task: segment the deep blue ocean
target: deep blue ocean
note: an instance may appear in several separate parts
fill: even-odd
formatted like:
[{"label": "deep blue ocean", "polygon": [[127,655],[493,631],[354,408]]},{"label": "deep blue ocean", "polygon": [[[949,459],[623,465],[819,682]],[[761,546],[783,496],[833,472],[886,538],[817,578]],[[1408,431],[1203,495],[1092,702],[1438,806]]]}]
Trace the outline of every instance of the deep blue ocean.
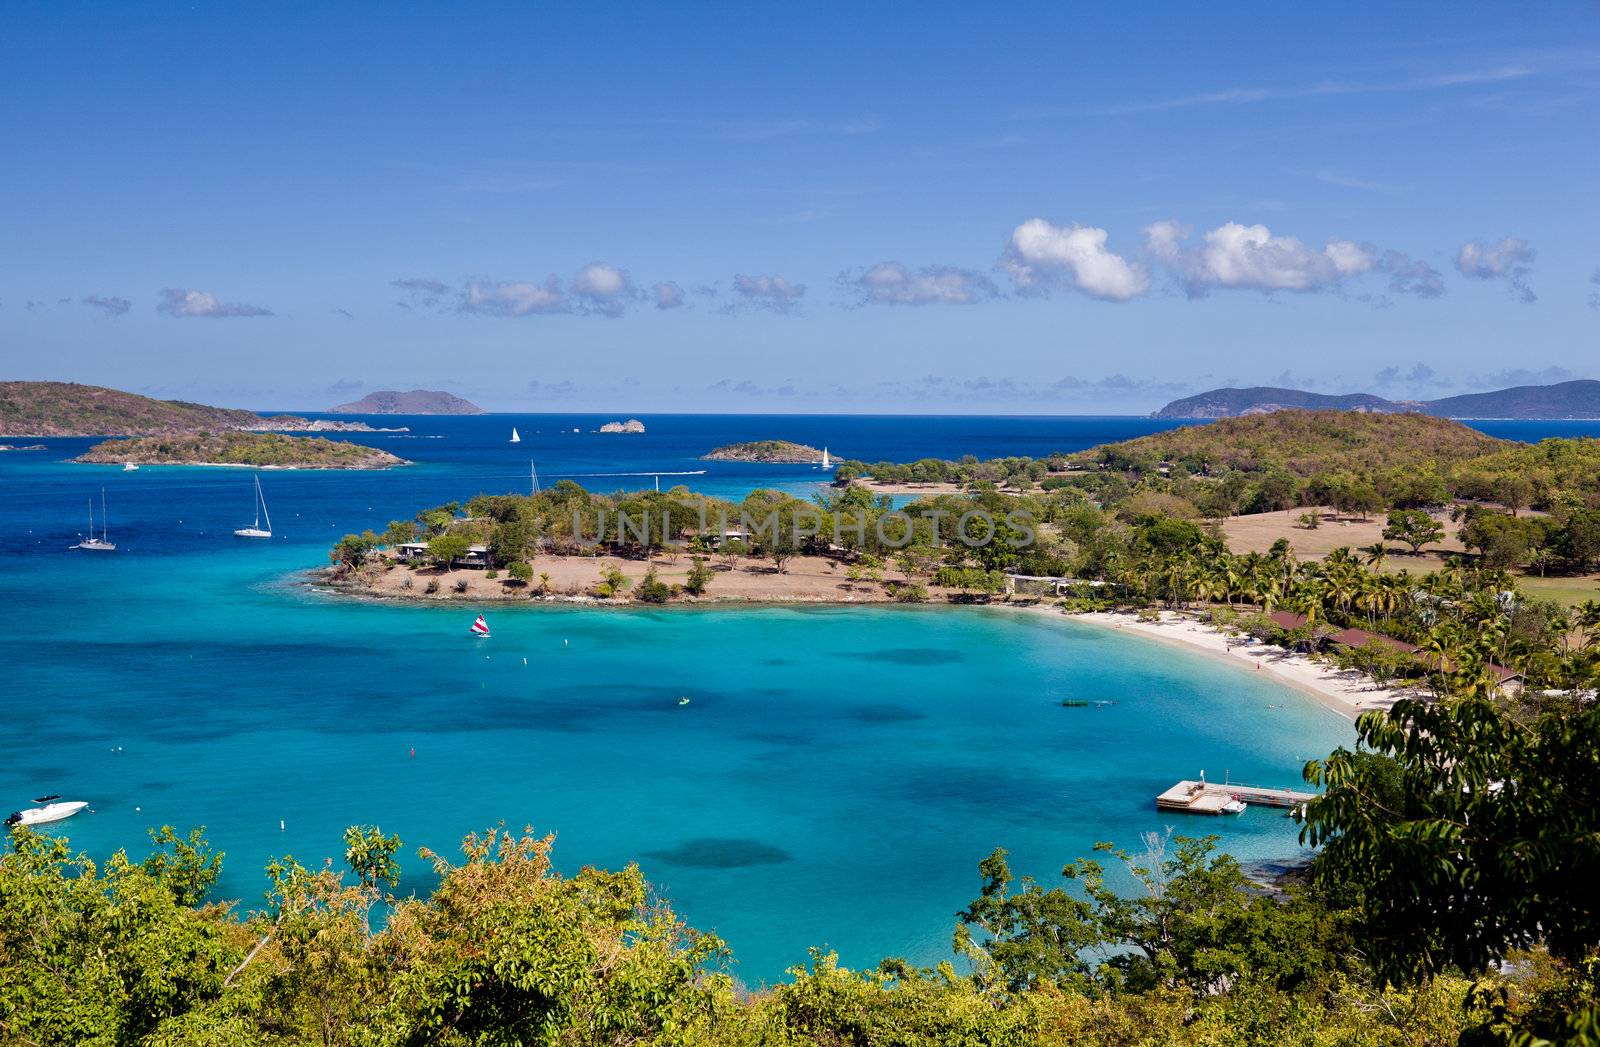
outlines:
[{"label": "deep blue ocean", "polygon": [[[474,610],[361,602],[311,593],[301,577],[340,535],[483,491],[525,490],[531,458],[545,484],[569,476],[597,491],[653,485],[652,473],[706,472],[662,480],[733,498],[761,486],[807,493],[821,480],[816,468],[697,461],[707,449],[735,440],[786,437],[866,460],[1052,453],[1171,426],[1144,418],[645,416],[646,435],[599,435],[598,416],[497,415],[462,418],[371,418],[412,432],[351,435],[416,463],[384,473],[262,472],[276,534],[269,543],[232,538],[253,517],[250,470],[146,467],[135,472],[65,462],[94,441],[48,438],[46,451],[0,453],[0,713],[0,806],[9,811],[47,792],[90,801],[94,809],[56,828],[93,856],[141,848],[148,825],[203,826],[227,857],[219,894],[259,905],[268,858],[288,853],[310,865],[341,856],[344,826],[375,822],[406,840],[404,891],[431,886],[415,846],[451,853],[463,833],[503,822],[557,833],[556,861],[565,869],[635,861],[690,923],[723,934],[747,983],[776,980],[813,945],[832,947],[853,967],[898,954],[926,964],[947,958],[954,915],[978,890],[977,862],[996,846],[1009,848],[1015,868],[1047,881],[1102,839],[1131,847],[1175,821],[1154,811],[1154,794],[1195,773],[1292,786],[1304,762],[1354,738],[1351,725],[1302,696],[1205,657],[1066,620],[957,608],[680,609],[488,608],[495,635],[476,643],[465,632]],[[1254,808],[1238,819],[1177,819],[1178,832],[1216,832],[1243,859],[1293,857],[1297,831],[1281,812]],[[103,486],[116,553],[69,552]],[[1480,423],[1499,436],[1600,435],[1600,423]],[[1061,708],[1062,697],[1116,700],[1106,708]]]}]

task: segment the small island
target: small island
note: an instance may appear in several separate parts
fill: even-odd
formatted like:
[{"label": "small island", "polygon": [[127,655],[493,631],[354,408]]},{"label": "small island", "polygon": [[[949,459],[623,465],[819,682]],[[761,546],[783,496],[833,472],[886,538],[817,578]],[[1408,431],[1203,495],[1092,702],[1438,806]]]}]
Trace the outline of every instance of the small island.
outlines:
[{"label": "small island", "polygon": [[45,444],[34,444],[21,446],[17,446],[9,444],[0,444],[0,452],[14,452],[40,451],[48,449]]},{"label": "small island", "polygon": [[358,400],[330,408],[328,413],[343,414],[425,415],[475,415],[487,413],[482,408],[466,400],[444,391],[416,389],[408,391],[382,390],[370,393]]},{"label": "small island", "polygon": [[631,418],[625,421],[611,421],[600,426],[599,433],[634,433],[641,434],[646,431],[643,423],[637,419]]},{"label": "small island", "polygon": [[368,433],[383,432],[404,433],[410,431],[409,427],[374,427],[365,422],[328,419],[312,419],[291,415],[276,415],[263,418],[260,423],[238,427],[241,431],[254,432],[357,432]]},{"label": "small island", "polygon": [[383,469],[410,463],[384,451],[354,443],[311,437],[299,437],[270,433],[248,433],[229,431],[105,440],[72,461],[93,464],[228,466],[295,469]]},{"label": "small island", "polygon": [[825,451],[810,446],[786,440],[760,440],[730,444],[717,448],[702,456],[702,460],[790,464],[821,464]]}]

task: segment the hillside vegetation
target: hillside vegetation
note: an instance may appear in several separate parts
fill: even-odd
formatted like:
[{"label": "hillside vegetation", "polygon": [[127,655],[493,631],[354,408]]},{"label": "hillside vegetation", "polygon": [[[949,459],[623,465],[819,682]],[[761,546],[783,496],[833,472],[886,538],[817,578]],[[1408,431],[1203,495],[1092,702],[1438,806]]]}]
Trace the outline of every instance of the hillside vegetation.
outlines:
[{"label": "hillside vegetation", "polygon": [[1373,414],[1342,411],[1289,411],[1216,421],[1097,447],[1074,458],[1110,468],[1149,472],[1162,463],[1183,464],[1190,472],[1213,473],[1225,469],[1253,472],[1280,469],[1303,478],[1334,471],[1374,471],[1430,465],[1442,468],[1519,445],[1491,437],[1455,421],[1418,414]]},{"label": "hillside vegetation", "polygon": [[823,452],[817,448],[787,440],[759,440],[736,443],[717,448],[703,456],[703,460],[718,460],[775,463],[811,464],[821,462]]},{"label": "hillside vegetation", "polygon": [[259,425],[261,417],[252,411],[214,407],[187,402],[158,400],[125,391],[73,383],[0,381],[0,434],[11,436],[147,435]]},{"label": "hillside vegetation", "polygon": [[417,389],[408,391],[383,390],[370,393],[359,400],[329,408],[330,413],[422,415],[474,415],[486,413],[482,408],[471,402],[442,391]]},{"label": "hillside vegetation", "polygon": [[109,440],[96,445],[73,461],[101,464],[229,465],[331,469],[378,469],[404,464],[404,460],[384,451],[352,443],[312,437],[297,437],[272,433],[204,432],[166,436],[148,436]]}]

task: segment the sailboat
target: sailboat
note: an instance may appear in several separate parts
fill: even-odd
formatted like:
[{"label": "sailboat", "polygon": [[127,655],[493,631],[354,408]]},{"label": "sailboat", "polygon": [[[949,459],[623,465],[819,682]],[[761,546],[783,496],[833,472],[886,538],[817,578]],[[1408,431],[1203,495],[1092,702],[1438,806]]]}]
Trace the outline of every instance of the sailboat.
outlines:
[{"label": "sailboat", "polygon": [[[258,474],[255,478],[255,503],[256,515],[254,524],[250,527],[237,529],[233,532],[236,537],[256,539],[268,539],[272,538],[271,524]],[[261,526],[263,516],[266,520],[266,526],[264,530]]]},{"label": "sailboat", "polygon": [[109,540],[105,508],[105,491],[102,487],[102,532],[99,538],[95,538],[93,519],[93,500],[89,498],[89,531],[88,536],[70,548],[94,551],[112,551],[116,550],[116,545]]},{"label": "sailboat", "polygon": [[530,459],[530,496],[539,494],[539,483],[537,475],[535,463]]},{"label": "sailboat", "polygon": [[489,628],[483,615],[481,613],[470,627],[470,632],[477,637],[487,638],[490,634]]},{"label": "sailboat", "polygon": [[513,428],[509,443],[510,442],[514,444],[521,442],[521,438],[515,426]]},{"label": "sailboat", "polygon": [[827,447],[825,446],[822,456],[820,469],[827,470],[831,469],[831,461]]}]

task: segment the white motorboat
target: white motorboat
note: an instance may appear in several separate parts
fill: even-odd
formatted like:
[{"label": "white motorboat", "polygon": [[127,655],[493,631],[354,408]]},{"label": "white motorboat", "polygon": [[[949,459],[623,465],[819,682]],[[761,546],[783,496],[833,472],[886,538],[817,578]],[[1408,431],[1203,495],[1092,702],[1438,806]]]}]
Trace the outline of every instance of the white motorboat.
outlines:
[{"label": "white motorboat", "polygon": [[1236,797],[1231,799],[1220,808],[1220,812],[1224,814],[1242,814],[1247,808],[1248,804],[1244,801]]},{"label": "white motorboat", "polygon": [[52,796],[35,800],[43,805],[14,812],[5,819],[6,826],[45,824],[63,820],[76,814],[88,806],[87,801],[59,801],[59,797]]},{"label": "white motorboat", "polygon": [[141,467],[133,462],[124,462],[123,467],[123,471],[136,471]]},{"label": "white motorboat", "polygon": [[[255,501],[256,515],[255,522],[251,527],[236,529],[233,533],[236,537],[256,539],[268,539],[272,538],[271,524],[258,474],[255,478]],[[263,517],[265,517],[266,527],[261,527]]]},{"label": "white motorboat", "polygon": [[69,548],[91,551],[114,551],[116,547],[115,543],[109,542],[108,529],[106,522],[105,501],[105,491],[102,487],[102,531],[99,537],[95,537],[93,517],[93,505],[92,496],[89,500],[89,531],[88,536]]}]

